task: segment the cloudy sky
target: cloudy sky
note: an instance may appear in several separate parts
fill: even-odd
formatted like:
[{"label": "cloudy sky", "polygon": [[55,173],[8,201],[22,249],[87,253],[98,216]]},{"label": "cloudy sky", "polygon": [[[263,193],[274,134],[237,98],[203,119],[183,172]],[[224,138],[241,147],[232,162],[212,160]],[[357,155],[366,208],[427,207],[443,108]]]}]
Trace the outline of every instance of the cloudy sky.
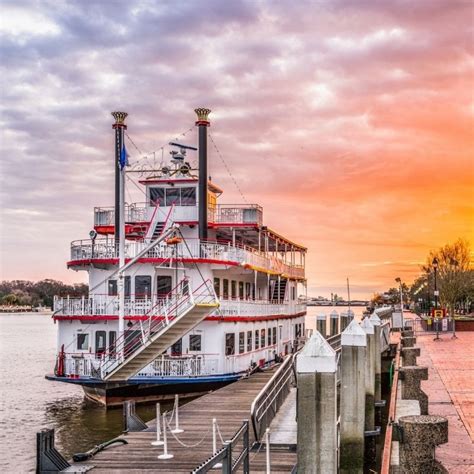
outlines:
[{"label": "cloudy sky", "polygon": [[[131,1],[1,0],[0,46],[1,50],[1,279],[38,279],[50,277],[72,282],[85,280],[85,274],[65,269],[71,240],[86,238],[93,222],[93,207],[113,204],[113,143],[111,110],[127,110],[130,135],[138,149],[127,143],[133,162],[193,126],[196,105],[213,109],[211,133],[247,201],[263,204],[266,224],[309,247],[307,270],[311,295],[342,292],[348,275],[356,296],[367,296],[393,285],[395,276],[411,282],[429,250],[462,236],[473,241],[473,117],[473,4],[470,0],[370,1]],[[214,181],[225,188],[222,202],[237,203],[243,199],[217,154],[211,149],[211,172]],[[135,186],[130,186],[129,199],[137,199]],[[192,143],[196,138],[193,130],[185,136]]]}]

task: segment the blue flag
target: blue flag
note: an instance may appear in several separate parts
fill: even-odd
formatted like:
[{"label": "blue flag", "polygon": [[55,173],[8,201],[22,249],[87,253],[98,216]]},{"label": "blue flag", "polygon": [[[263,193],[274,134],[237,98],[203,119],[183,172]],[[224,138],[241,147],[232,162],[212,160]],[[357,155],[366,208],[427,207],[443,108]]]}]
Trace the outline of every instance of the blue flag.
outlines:
[{"label": "blue flag", "polygon": [[125,146],[125,144],[123,144],[120,155],[120,168],[122,171],[124,167],[127,166],[128,166],[128,155]]}]

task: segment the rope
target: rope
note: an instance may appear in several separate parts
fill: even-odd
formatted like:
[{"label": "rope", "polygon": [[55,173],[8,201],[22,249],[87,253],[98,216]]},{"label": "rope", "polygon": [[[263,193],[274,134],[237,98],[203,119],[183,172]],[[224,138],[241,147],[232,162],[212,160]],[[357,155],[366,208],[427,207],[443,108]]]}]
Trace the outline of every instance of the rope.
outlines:
[{"label": "rope", "polygon": [[209,132],[209,137],[212,143],[217,154],[221,160],[224,165],[225,168],[232,180],[243,200],[246,204],[249,204],[241,189],[232,173],[231,172],[229,167],[225,161],[221,153],[213,139],[211,134]]},{"label": "rope", "polygon": [[165,417],[165,421],[168,429],[170,433],[177,442],[182,446],[186,448],[193,448],[198,446],[203,443],[207,436],[209,435],[211,428],[208,428],[207,432],[204,435],[197,443],[190,445],[186,444],[180,440],[179,439],[172,431],[166,416]]},{"label": "rope", "polygon": [[216,426],[218,434],[222,444],[226,443],[225,442],[222,436],[219,426],[217,422],[217,419],[216,421]]}]

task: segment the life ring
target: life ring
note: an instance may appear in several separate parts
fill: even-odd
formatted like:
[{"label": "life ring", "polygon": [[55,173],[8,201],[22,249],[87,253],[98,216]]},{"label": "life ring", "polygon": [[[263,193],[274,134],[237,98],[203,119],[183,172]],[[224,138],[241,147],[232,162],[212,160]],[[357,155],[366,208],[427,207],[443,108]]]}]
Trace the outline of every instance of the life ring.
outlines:
[{"label": "life ring", "polygon": [[168,239],[167,238],[166,243],[168,245],[176,245],[182,242],[182,239],[178,237],[172,237]]}]

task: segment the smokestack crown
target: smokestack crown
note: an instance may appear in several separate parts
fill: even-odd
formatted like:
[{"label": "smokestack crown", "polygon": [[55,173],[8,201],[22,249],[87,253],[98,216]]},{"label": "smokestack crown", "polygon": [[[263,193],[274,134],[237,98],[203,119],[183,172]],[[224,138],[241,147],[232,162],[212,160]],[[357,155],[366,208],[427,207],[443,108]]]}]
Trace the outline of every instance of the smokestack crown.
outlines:
[{"label": "smokestack crown", "polygon": [[196,125],[204,125],[209,126],[210,124],[208,117],[211,112],[211,110],[206,108],[198,108],[194,110],[197,115],[197,118]]},{"label": "smokestack crown", "polygon": [[128,113],[119,111],[117,111],[111,113],[115,120],[115,125],[114,123],[113,128],[118,127],[126,127],[125,123],[124,123],[126,118],[128,115]]}]

